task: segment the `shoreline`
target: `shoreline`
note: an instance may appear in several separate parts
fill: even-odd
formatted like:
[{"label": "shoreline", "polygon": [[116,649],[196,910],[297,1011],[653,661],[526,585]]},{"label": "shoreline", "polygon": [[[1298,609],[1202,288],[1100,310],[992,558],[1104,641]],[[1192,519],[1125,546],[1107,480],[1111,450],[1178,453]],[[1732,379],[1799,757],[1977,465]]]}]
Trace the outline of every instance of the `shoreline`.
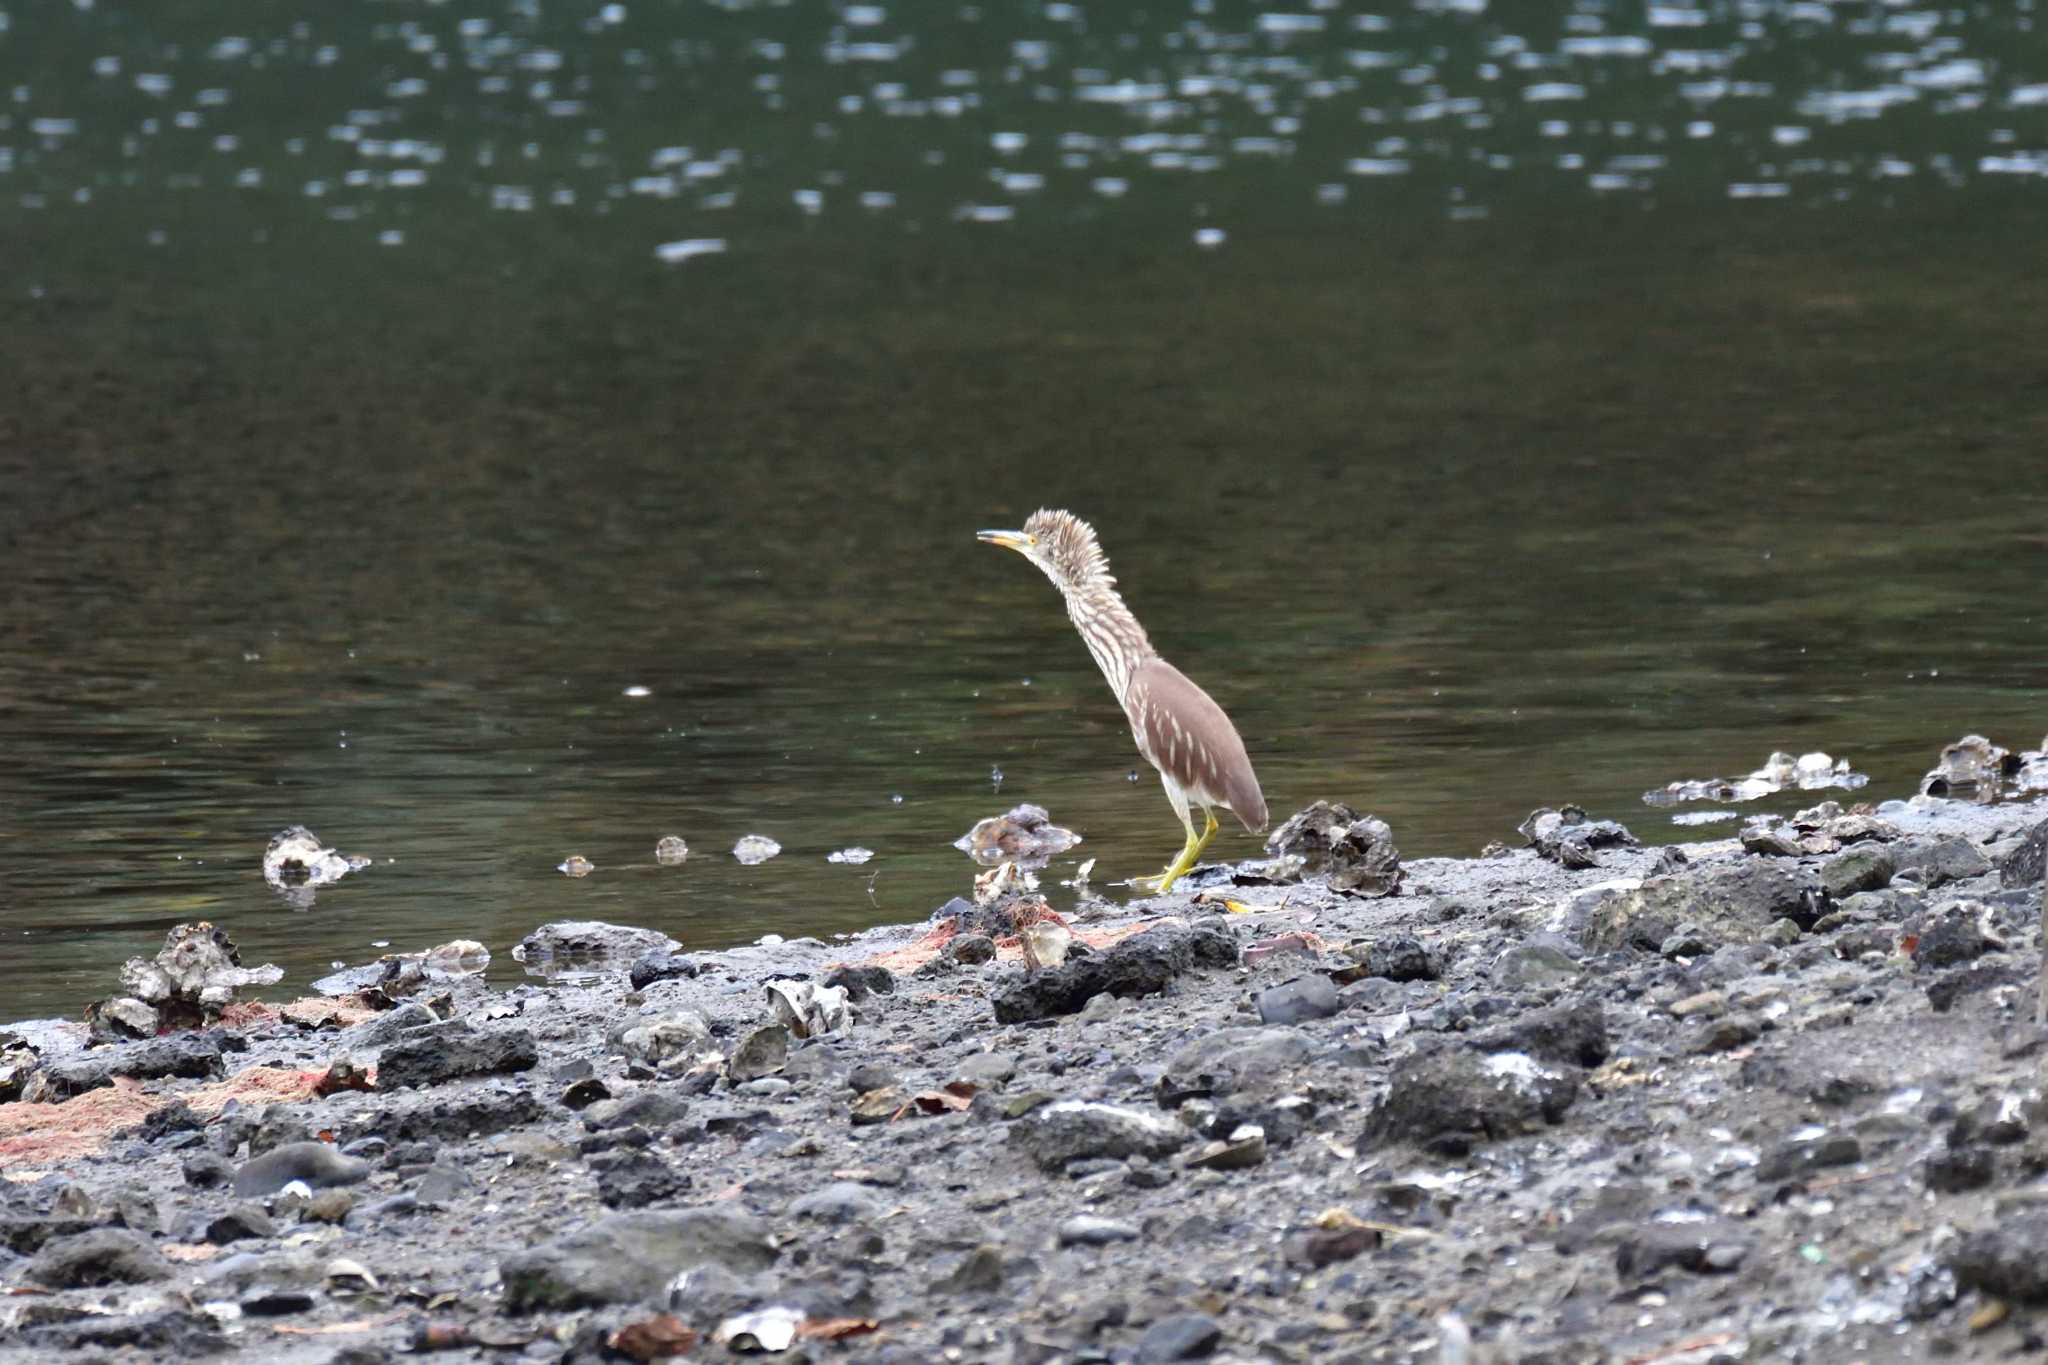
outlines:
[{"label": "shoreline", "polygon": [[[2048,799],[1979,807],[1916,798],[1752,852],[1738,838],[1648,849],[1602,844],[1576,869],[1530,851],[1404,863],[1398,895],[1346,897],[1320,872],[1288,885],[1233,882],[1233,864],[1204,868],[1169,896],[1064,918],[1090,952],[1033,973],[982,930],[1025,921],[1012,897],[940,938],[927,923],[704,953],[667,952],[666,979],[628,980],[649,940],[582,980],[431,981],[379,1011],[253,1007],[185,1038],[187,1074],[86,1085],[61,1103],[0,1105],[0,1283],[28,1291],[0,1300],[0,1360],[87,1349],[352,1364],[419,1347],[451,1359],[652,1360],[694,1332],[701,1359],[756,1343],[786,1360],[1729,1360],[1816,1349],[1881,1358],[2002,1357],[2027,1339],[2048,1235],[2048,1120],[2035,1121],[2040,878],[2009,885],[1999,866],[2048,823]],[[777,1021],[767,983],[792,991],[827,1035],[807,1040]],[[26,1144],[68,1132],[101,1148]]]}]

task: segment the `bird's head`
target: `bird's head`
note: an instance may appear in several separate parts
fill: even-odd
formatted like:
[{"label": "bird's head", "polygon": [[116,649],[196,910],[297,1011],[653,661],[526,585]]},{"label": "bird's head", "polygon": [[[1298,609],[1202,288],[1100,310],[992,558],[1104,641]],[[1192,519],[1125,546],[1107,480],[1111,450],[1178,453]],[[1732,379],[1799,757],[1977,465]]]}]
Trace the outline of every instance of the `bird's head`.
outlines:
[{"label": "bird's head", "polygon": [[1092,526],[1064,510],[1041,509],[1030,516],[1021,530],[984,530],[977,533],[980,541],[1016,550],[1040,568],[1063,593],[1071,595],[1113,586],[1114,582]]}]

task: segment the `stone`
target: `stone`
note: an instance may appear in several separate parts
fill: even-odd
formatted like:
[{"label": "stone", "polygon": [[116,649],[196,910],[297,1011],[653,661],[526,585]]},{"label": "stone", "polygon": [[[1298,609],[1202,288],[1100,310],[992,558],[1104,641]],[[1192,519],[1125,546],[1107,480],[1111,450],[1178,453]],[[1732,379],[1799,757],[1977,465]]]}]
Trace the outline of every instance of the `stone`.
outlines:
[{"label": "stone", "polygon": [[629,1212],[610,1216],[541,1245],[508,1256],[499,1264],[507,1312],[556,1311],[648,1300],[658,1295],[679,1267],[712,1262],[742,1275],[767,1269],[777,1257],[765,1222],[738,1210],[718,1208]]},{"label": "stone", "polygon": [[855,966],[843,965],[832,969],[824,978],[824,984],[829,987],[846,991],[849,999],[856,1002],[873,995],[893,994],[895,987],[894,975],[887,969],[879,966]]},{"label": "stone", "polygon": [[1584,945],[1598,952],[1633,947],[1657,951],[1683,928],[1697,935],[1704,945],[1759,942],[1778,919],[1790,918],[1802,928],[1809,927],[1820,914],[1822,893],[1818,878],[1780,860],[1749,859],[1738,863],[1696,866],[1674,875],[1648,878],[1637,888],[1601,899],[1591,909],[1580,931]]},{"label": "stone", "polygon": [[226,1159],[213,1152],[199,1152],[184,1161],[180,1170],[186,1185],[196,1189],[213,1189],[228,1183],[234,1176],[234,1168]]},{"label": "stone", "polygon": [[1502,989],[1524,991],[1538,991],[1570,983],[1580,975],[1581,969],[1578,963],[1559,946],[1545,943],[1525,942],[1503,952],[1494,960],[1492,980]]},{"label": "stone", "polygon": [[1365,951],[1362,964],[1365,975],[1384,978],[1399,982],[1436,980],[1440,971],[1432,956],[1418,939],[1405,935],[1396,935],[1375,940]]},{"label": "stone", "polygon": [[1268,837],[1265,848],[1272,861],[1273,876],[1288,882],[1308,876],[1323,876],[1333,890],[1374,898],[1398,894],[1402,880],[1399,854],[1387,822],[1368,814],[1362,816],[1344,803],[1317,801],[1288,819]]},{"label": "stone", "polygon": [[1821,886],[1832,900],[1841,901],[1857,893],[1877,891],[1888,885],[1896,871],[1894,855],[1884,845],[1862,844],[1853,846],[1824,863],[1820,871]]},{"label": "stone", "polygon": [[1609,820],[1591,820],[1580,806],[1568,804],[1558,809],[1540,808],[1530,814],[1517,828],[1538,854],[1567,868],[1580,869],[1597,866],[1597,849],[1604,847],[1634,848],[1641,845],[1620,823]]},{"label": "stone", "polygon": [[1005,1278],[1005,1265],[999,1248],[984,1244],[973,1249],[946,1275],[933,1284],[933,1288],[941,1294],[988,1294],[1001,1289]]},{"label": "stone", "polygon": [[965,965],[976,965],[993,961],[996,956],[995,941],[986,934],[970,932],[957,935],[946,944],[945,953],[952,961]]},{"label": "stone", "polygon": [[690,1177],[651,1153],[643,1150],[626,1150],[597,1157],[591,1163],[597,1175],[597,1188],[600,1202],[611,1208],[642,1209],[670,1201],[688,1190],[692,1184]]},{"label": "stone", "polygon": [[756,1029],[741,1042],[727,1061],[727,1077],[736,1084],[772,1075],[783,1070],[787,1062],[790,1042],[790,1031],[782,1024],[771,1024]]},{"label": "stone", "polygon": [[1810,1172],[1845,1165],[1853,1165],[1863,1157],[1861,1142],[1854,1135],[1841,1133],[1831,1133],[1812,1138],[1796,1139],[1781,1144],[1761,1159],[1755,1169],[1755,1177],[1762,1182],[1774,1182],[1797,1178]]},{"label": "stone", "polygon": [[1912,954],[1916,967],[1923,969],[1936,969],[1953,966],[1972,960],[2003,945],[1986,931],[1987,907],[1978,902],[1964,901],[1945,906],[1935,913],[1922,928]]},{"label": "stone", "polygon": [[1170,1362],[1205,1358],[1212,1354],[1223,1340],[1223,1328],[1217,1320],[1205,1314],[1191,1313],[1170,1316],[1154,1322],[1142,1335],[1137,1346],[1137,1360],[1143,1365],[1160,1365]]},{"label": "stone", "polygon": [[878,1217],[884,1211],[881,1202],[862,1184],[852,1181],[836,1181],[800,1197],[791,1203],[788,1210],[789,1216],[839,1224],[851,1223]]},{"label": "stone", "polygon": [[422,1088],[464,1077],[511,1073],[530,1069],[538,1063],[538,1047],[531,1032],[522,1028],[482,1031],[458,1024],[448,1024],[407,1034],[384,1048],[376,1077],[379,1089]]},{"label": "stone", "polygon": [[432,1207],[444,1207],[478,1189],[478,1183],[465,1167],[446,1161],[436,1161],[419,1179],[413,1191],[420,1203]]},{"label": "stone", "polygon": [[1234,968],[1238,962],[1237,941],[1225,930],[1201,926],[1160,925],[1126,939],[1101,952],[1072,958],[1060,967],[1017,978],[997,991],[992,999],[996,1021],[1011,1024],[1076,1013],[1098,995],[1108,994],[1124,998],[1160,994],[1180,975],[1197,968]]},{"label": "stone", "polygon": [[298,1142],[277,1147],[244,1163],[234,1176],[234,1194],[241,1199],[261,1199],[277,1192],[294,1181],[301,1181],[315,1190],[360,1182],[370,1174],[371,1166],[368,1161],[344,1155],[331,1144],[320,1142]]},{"label": "stone", "polygon": [[1015,1059],[1003,1053],[980,1052],[963,1059],[952,1068],[951,1078],[984,1088],[1001,1088],[1014,1077],[1017,1067]]},{"label": "stone", "polygon": [[29,1261],[24,1273],[29,1281],[55,1289],[91,1288],[156,1282],[172,1278],[176,1270],[146,1237],[127,1229],[101,1228],[48,1240]]},{"label": "stone", "polygon": [[1311,974],[1259,992],[1255,1004],[1260,1019],[1267,1024],[1291,1025],[1332,1016],[1344,1010],[1344,1003],[1331,979],[1320,974]]},{"label": "stone", "polygon": [[1692,1047],[1692,1052],[1703,1055],[1736,1050],[1756,1041],[1764,1032],[1764,1025],[1756,1015],[1746,1012],[1738,1012],[1709,1020],[1706,1026]]},{"label": "stone", "polygon": [[648,1088],[615,1099],[599,1101],[588,1106],[582,1114],[584,1125],[593,1132],[621,1129],[632,1126],[640,1126],[658,1134],[682,1123],[690,1111],[690,1102],[681,1094],[668,1089]]},{"label": "stone", "polygon": [[680,1009],[654,1016],[629,1016],[615,1024],[609,1034],[609,1040],[628,1060],[659,1069],[672,1063],[686,1066],[719,1053],[712,1039],[709,1021],[701,1012],[693,1009]]},{"label": "stone", "polygon": [[580,962],[631,961],[655,951],[677,952],[682,946],[668,936],[652,930],[594,921],[557,921],[540,926],[525,937],[513,950],[514,959],[531,964],[558,961]]},{"label": "stone", "polygon": [[96,1315],[24,1327],[17,1340],[43,1359],[54,1353],[84,1351],[124,1353],[124,1358],[164,1361],[191,1360],[224,1353],[231,1347],[209,1317],[177,1309],[161,1309],[135,1314]]},{"label": "stone", "polygon": [[1038,1107],[1015,1124],[1009,1138],[1046,1171],[1057,1172],[1070,1161],[1092,1158],[1165,1157],[1186,1144],[1191,1136],[1181,1124],[1145,1112],[1101,1103],[1068,1100]]},{"label": "stone", "polygon": [[2048,1212],[2033,1211],[2009,1215],[1988,1229],[1963,1235],[1948,1254],[1948,1263],[1959,1287],[2030,1305],[2048,1304]]},{"label": "stone", "polygon": [[2002,887],[2013,889],[2031,886],[2044,881],[2044,868],[2048,868],[2048,820],[2043,820],[2029,829],[2018,845],[2000,858],[1996,864]]},{"label": "stone", "polygon": [[1980,851],[1967,839],[1953,835],[1916,835],[1896,841],[1889,846],[1895,862],[1895,875],[1906,874],[1930,889],[1950,882],[1980,875],[1991,871],[1991,866]]},{"label": "stone", "polygon": [[1751,1247],[1748,1239],[1729,1225],[1713,1220],[1675,1223],[1651,1223],[1632,1228],[1620,1237],[1616,1253],[1616,1272],[1625,1280],[1649,1279],[1671,1269],[1700,1273],[1729,1273],[1738,1268]]},{"label": "stone", "polygon": [[1542,1061],[1594,1068],[1607,1060],[1610,1050],[1605,1010],[1597,1000],[1586,999],[1525,1012],[1511,1021],[1473,1035],[1471,1044],[1485,1051],[1523,1053]]},{"label": "stone", "polygon": [[1297,1029],[1280,1027],[1267,1028],[1246,1026],[1220,1029],[1203,1035],[1177,1052],[1169,1061],[1166,1074],[1179,1084],[1223,1093],[1276,1080],[1310,1059],[1314,1049],[1308,1037]]},{"label": "stone", "polygon": [[1060,1246],[1080,1245],[1099,1246],[1138,1239],[1140,1231],[1135,1225],[1119,1220],[1088,1215],[1078,1215],[1063,1220],[1056,1229],[1056,1240]]},{"label": "stone", "polygon": [[1191,1168],[1224,1171],[1249,1169],[1263,1163],[1268,1152],[1264,1129],[1256,1124],[1243,1124],[1230,1131],[1228,1137],[1210,1142],[1188,1159],[1187,1165]]},{"label": "stone", "polygon": [[1561,1120],[1578,1094],[1579,1082],[1574,1070],[1548,1068],[1524,1053],[1483,1054],[1466,1048],[1439,1046],[1420,1049],[1393,1071],[1388,1094],[1368,1119],[1365,1135],[1370,1141],[1411,1141],[1427,1150],[1461,1156],[1483,1141],[1503,1139],[1537,1131]]},{"label": "stone", "polygon": [[411,1030],[436,1026],[441,1023],[440,1017],[424,1004],[408,1002],[342,1032],[338,1041],[343,1050],[353,1053],[372,1052],[380,1049]]},{"label": "stone", "polygon": [[1929,1189],[1939,1194],[1954,1194],[1985,1187],[1993,1182],[1997,1173],[1996,1155],[1990,1148],[1981,1146],[1968,1146],[1959,1148],[1949,1147],[1928,1157],[1923,1168],[1924,1181]]},{"label": "stone", "polygon": [[222,1040],[213,1034],[188,1032],[100,1048],[43,1066],[30,1080],[27,1098],[54,1103],[112,1084],[117,1077],[145,1080],[171,1077],[213,1079],[224,1074]]},{"label": "stone", "polygon": [[634,960],[629,969],[629,982],[634,991],[641,991],[660,981],[676,979],[692,979],[699,975],[702,967],[698,962],[680,953],[665,948],[656,948],[642,954]]},{"label": "stone", "polygon": [[1726,1013],[1728,1004],[1726,994],[1718,989],[1695,993],[1672,1003],[1669,1007],[1669,1013],[1676,1018],[1683,1019],[1695,1017],[1712,1018]]},{"label": "stone", "polygon": [[219,1246],[239,1241],[275,1236],[277,1226],[267,1213],[256,1204],[243,1202],[235,1204],[208,1220],[205,1227],[205,1240]]}]

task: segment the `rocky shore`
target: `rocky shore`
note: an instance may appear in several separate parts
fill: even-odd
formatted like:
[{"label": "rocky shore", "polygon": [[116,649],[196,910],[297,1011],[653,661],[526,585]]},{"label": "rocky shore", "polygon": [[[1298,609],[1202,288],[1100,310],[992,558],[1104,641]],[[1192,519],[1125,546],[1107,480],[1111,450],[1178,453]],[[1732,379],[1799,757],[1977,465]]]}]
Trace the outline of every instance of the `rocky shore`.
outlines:
[{"label": "rocky shore", "polygon": [[[83,1026],[16,1025],[0,1059],[0,1359],[238,1360],[360,1365],[415,1353],[458,1360],[612,1361],[759,1353],[790,1361],[1658,1362],[2003,1359],[2041,1352],[2048,1277],[2048,1129],[2036,1011],[2048,800],[1985,805],[1926,798],[1755,824],[1736,838],[1656,850],[1568,809],[1531,818],[1525,847],[1470,860],[1399,861],[1384,826],[1334,806],[1305,811],[1272,861],[1201,869],[1169,896],[1050,913],[1027,877],[999,869],[925,925],[701,954],[629,926],[547,925],[523,946],[554,973],[495,989],[461,967],[374,971],[346,992],[285,1006],[207,1003],[194,1027],[87,1048]],[[104,1038],[133,1000],[100,1016]]]}]

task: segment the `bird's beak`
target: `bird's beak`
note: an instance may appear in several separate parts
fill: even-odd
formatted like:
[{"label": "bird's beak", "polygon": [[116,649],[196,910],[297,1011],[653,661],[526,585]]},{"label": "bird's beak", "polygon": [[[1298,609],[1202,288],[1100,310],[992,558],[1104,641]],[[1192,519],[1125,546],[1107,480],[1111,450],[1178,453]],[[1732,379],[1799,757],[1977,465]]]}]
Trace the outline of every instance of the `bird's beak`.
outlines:
[{"label": "bird's beak", "polygon": [[982,542],[1012,549],[1021,552],[1029,550],[1033,543],[1032,537],[1021,531],[1007,530],[982,530],[977,533],[977,539]]}]

